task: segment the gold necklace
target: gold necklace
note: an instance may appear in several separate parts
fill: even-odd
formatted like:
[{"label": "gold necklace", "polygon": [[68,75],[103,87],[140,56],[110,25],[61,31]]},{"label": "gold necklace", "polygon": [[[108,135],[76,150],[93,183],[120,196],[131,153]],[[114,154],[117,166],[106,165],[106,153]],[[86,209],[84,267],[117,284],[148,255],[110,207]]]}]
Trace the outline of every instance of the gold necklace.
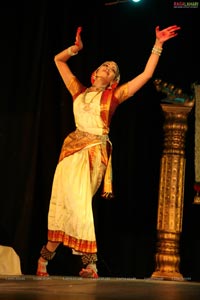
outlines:
[{"label": "gold necklace", "polygon": [[84,103],[84,107],[82,108],[86,111],[89,111],[90,109],[90,104],[94,101],[95,97],[103,91],[103,89],[102,89],[95,91],[90,91],[95,93],[95,95],[89,100],[91,101],[87,102],[86,101],[86,96],[88,92],[90,92],[88,88],[87,88],[84,93],[83,95],[82,102]]}]

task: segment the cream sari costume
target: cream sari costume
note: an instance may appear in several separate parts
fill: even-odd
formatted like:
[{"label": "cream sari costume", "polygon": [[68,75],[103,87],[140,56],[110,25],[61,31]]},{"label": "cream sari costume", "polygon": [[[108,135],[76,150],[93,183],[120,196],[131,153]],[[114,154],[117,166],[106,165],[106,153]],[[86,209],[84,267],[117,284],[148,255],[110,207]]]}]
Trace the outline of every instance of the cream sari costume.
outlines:
[{"label": "cream sari costume", "polygon": [[110,121],[115,110],[119,104],[128,98],[128,84],[121,85],[113,90],[107,89],[101,92],[87,92],[86,88],[80,83],[76,77],[75,76],[67,87],[73,98],[73,109],[76,127],[75,131],[71,133],[65,138],[61,151],[58,163],[55,171],[50,202],[48,217],[48,240],[56,242],[61,242],[66,246],[72,248],[75,253],[96,253],[97,249],[92,206],[92,199],[100,186],[103,179],[104,181],[102,196],[109,198],[112,193],[112,174],[111,161],[112,145],[108,137]]}]

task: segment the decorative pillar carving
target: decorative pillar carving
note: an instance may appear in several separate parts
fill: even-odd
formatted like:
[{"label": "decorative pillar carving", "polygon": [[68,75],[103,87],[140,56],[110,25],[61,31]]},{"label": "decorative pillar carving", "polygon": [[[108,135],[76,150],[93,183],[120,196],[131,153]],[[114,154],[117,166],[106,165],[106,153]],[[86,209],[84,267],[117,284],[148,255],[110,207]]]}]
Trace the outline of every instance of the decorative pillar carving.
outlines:
[{"label": "decorative pillar carving", "polygon": [[160,175],[159,194],[158,204],[157,225],[157,252],[155,256],[156,268],[151,277],[172,280],[183,280],[183,277],[179,270],[180,259],[179,250],[179,244],[182,227],[183,209],[184,191],[185,169],[185,165],[186,161],[185,156],[185,138],[188,127],[187,120],[188,115],[191,110],[194,103],[190,102],[188,106],[183,104],[161,104],[165,119],[163,127],[164,131],[164,146],[161,161]]}]

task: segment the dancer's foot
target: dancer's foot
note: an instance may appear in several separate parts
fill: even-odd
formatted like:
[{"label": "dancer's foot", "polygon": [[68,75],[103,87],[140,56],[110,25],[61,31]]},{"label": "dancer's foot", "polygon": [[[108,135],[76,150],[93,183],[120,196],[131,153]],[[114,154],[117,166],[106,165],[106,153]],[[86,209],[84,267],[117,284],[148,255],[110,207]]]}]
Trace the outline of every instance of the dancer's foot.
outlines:
[{"label": "dancer's foot", "polygon": [[88,267],[87,268],[83,268],[79,273],[79,275],[83,278],[98,278],[98,276],[97,272],[95,272],[92,268]]},{"label": "dancer's foot", "polygon": [[48,272],[47,271],[47,267],[48,261],[45,261],[40,258],[38,261],[38,265],[36,274],[37,276],[41,276],[45,277],[49,276]]}]

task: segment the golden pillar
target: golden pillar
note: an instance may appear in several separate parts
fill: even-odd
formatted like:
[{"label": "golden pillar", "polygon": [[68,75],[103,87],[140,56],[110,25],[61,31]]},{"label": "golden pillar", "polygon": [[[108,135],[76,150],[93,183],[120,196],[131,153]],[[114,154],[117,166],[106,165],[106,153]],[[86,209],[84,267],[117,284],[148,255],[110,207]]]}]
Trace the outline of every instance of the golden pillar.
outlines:
[{"label": "golden pillar", "polygon": [[185,168],[186,159],[185,158],[185,138],[188,127],[187,120],[188,115],[192,108],[193,104],[188,106],[180,104],[166,104],[161,104],[165,119],[163,127],[164,131],[164,146],[161,161],[160,176],[157,221],[157,252],[155,256],[156,268],[151,277],[153,278],[171,280],[183,280],[183,277],[179,270],[180,257],[179,252],[179,246],[180,236],[182,229],[183,208],[184,192]]}]

